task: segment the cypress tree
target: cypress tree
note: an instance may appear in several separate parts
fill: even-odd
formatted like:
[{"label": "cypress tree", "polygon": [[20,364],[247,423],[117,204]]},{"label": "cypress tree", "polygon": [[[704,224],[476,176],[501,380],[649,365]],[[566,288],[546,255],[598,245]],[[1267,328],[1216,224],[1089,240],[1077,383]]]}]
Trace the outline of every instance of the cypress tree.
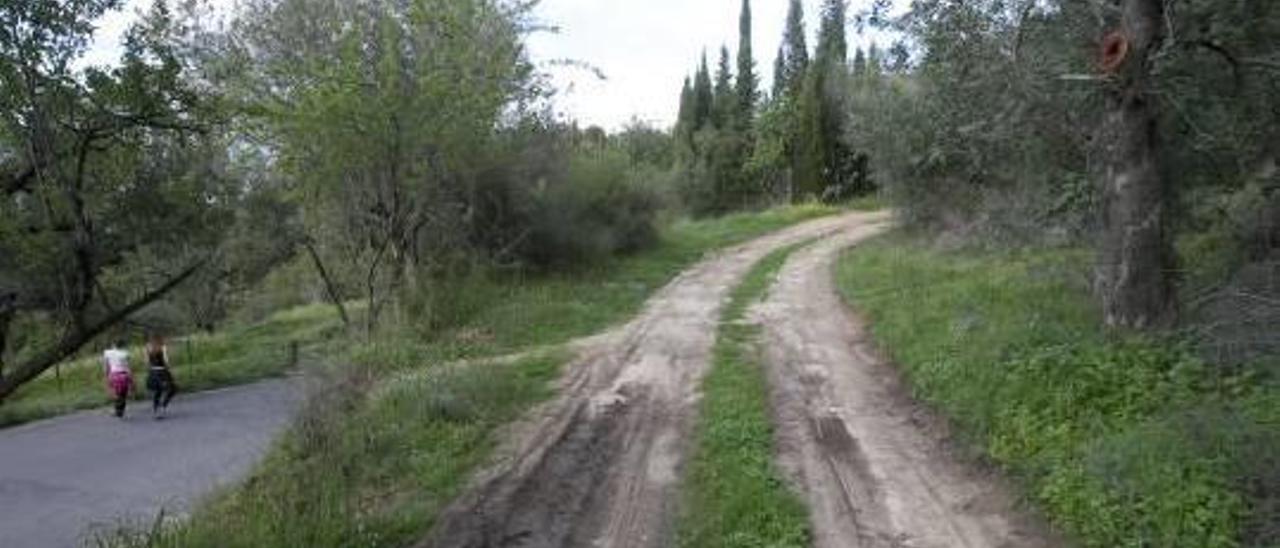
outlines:
[{"label": "cypress tree", "polygon": [[687,141],[693,132],[693,127],[695,123],[694,116],[694,93],[690,79],[687,75],[684,80],[680,96],[678,116],[675,131],[677,139]]},{"label": "cypress tree", "polygon": [[843,101],[847,72],[847,43],[845,29],[846,4],[844,0],[827,0],[824,4],[817,48],[813,65],[808,72],[799,106],[799,130],[794,167],[797,185],[802,194],[818,196],[829,195],[831,190],[843,192],[852,177],[845,167],[851,154],[842,143],[845,111]]},{"label": "cypress tree", "polygon": [[733,84],[733,78],[730,67],[730,57],[727,47],[722,46],[714,84],[713,113],[713,124],[720,129],[727,128],[735,114],[736,100]]},{"label": "cypress tree", "polygon": [[844,70],[847,63],[848,51],[845,26],[847,7],[846,0],[826,0],[823,7],[819,32],[819,42],[816,54],[815,64],[821,65],[821,69],[829,72],[837,69]]},{"label": "cypress tree", "polygon": [[738,112],[745,128],[749,128],[753,117],[758,97],[758,78],[755,72],[755,64],[752,48],[752,17],[750,5],[750,0],[743,0],[739,23],[739,43],[737,59],[737,72],[736,91],[738,102]]},{"label": "cypress tree", "polygon": [[790,0],[782,47],[785,53],[784,78],[784,92],[795,95],[802,86],[809,63],[809,56],[804,27],[803,7],[800,0]]},{"label": "cypress tree", "polygon": [[696,74],[693,88],[694,100],[693,104],[694,120],[692,131],[696,133],[711,121],[713,104],[713,90],[705,52],[702,56],[700,65]]},{"label": "cypress tree", "polygon": [[780,98],[785,94],[788,84],[786,70],[787,64],[785,44],[780,46],[774,63],[773,71],[773,81],[771,95],[772,100],[776,100]]}]

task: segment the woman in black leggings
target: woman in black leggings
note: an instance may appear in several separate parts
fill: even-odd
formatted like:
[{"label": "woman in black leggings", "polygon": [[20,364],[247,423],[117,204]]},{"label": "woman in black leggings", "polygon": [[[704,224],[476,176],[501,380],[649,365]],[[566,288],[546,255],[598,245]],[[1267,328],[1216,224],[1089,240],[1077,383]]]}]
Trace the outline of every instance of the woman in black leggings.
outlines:
[{"label": "woman in black leggings", "polygon": [[178,390],[171,371],[165,341],[161,336],[153,336],[148,342],[146,351],[149,368],[147,383],[148,390],[152,392],[153,408],[153,415],[157,420],[163,418],[172,399]]}]

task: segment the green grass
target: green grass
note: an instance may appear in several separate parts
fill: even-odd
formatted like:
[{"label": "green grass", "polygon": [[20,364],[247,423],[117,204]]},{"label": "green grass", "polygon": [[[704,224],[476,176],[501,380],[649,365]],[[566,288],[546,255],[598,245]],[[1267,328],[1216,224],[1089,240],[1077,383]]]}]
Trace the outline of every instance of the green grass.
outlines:
[{"label": "green grass", "polygon": [[916,240],[898,234],[854,249],[840,263],[837,274],[844,295],[873,320],[873,334],[905,371],[918,395],[952,418],[972,447],[1021,478],[1030,496],[1055,524],[1089,547],[1192,547],[1273,546],[1280,542],[1280,476],[1280,404],[1280,389],[1256,369],[1211,367],[1172,342],[1106,334],[1089,294],[1086,273],[1092,257],[1080,251],[1046,250],[1020,252],[937,251]]},{"label": "green grass", "polygon": [[888,204],[885,198],[878,194],[873,193],[855,198],[842,205],[847,208],[856,211],[862,211],[866,212],[877,211],[887,208]]},{"label": "green grass", "polygon": [[767,383],[756,346],[760,328],[742,322],[748,307],[763,296],[788,257],[801,244],[773,252],[759,263],[732,293],[730,303],[723,312],[713,355],[713,365],[704,382],[695,450],[689,464],[684,486],[684,503],[678,528],[680,545],[688,547],[801,547],[811,545],[807,511],[801,500],[784,483],[773,464],[773,432],[768,410]]},{"label": "green grass", "polygon": [[[314,305],[277,313],[259,324],[236,327],[212,335],[200,334],[170,341],[170,353],[174,374],[182,391],[187,392],[244,383],[282,374],[290,367],[290,342],[298,342],[302,360],[342,328],[335,312],[331,307]],[[82,409],[100,407],[109,402],[98,357],[90,357],[63,364],[24,386],[0,406],[0,427],[7,426]],[[139,347],[130,349],[134,362],[133,367],[138,390],[134,392],[135,399],[145,398],[145,366],[142,362],[143,350]]]},{"label": "green grass", "polygon": [[490,456],[496,430],[551,394],[550,384],[564,358],[554,350],[544,350],[510,365],[440,366],[445,361],[533,349],[550,349],[575,337],[591,334],[630,317],[653,292],[710,251],[837,210],[811,206],[677,224],[664,231],[660,245],[610,265],[572,273],[522,279],[477,276],[418,296],[421,301],[405,303],[401,326],[390,328],[373,342],[354,345],[349,353],[334,358],[351,360],[355,365],[334,367],[324,396],[314,401],[248,482],[206,501],[189,519],[162,527],[127,527],[99,542],[104,546],[260,547],[405,545],[431,528],[437,512],[463,489],[472,472]]}]

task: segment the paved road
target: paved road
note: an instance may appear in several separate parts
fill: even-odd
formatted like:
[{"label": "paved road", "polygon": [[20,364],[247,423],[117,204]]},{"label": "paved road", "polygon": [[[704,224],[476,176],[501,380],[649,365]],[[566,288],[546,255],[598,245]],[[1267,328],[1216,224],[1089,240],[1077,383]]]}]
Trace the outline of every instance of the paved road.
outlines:
[{"label": "paved road", "polygon": [[0,431],[0,548],[55,548],[79,546],[94,527],[110,527],[124,520],[152,520],[162,508],[168,513],[184,511],[190,503],[213,489],[243,477],[287,423],[302,399],[302,383],[295,379],[265,381],[251,385],[196,394],[180,394],[171,406],[167,420],[155,421],[150,417],[149,402],[131,402],[130,415],[124,422],[109,415],[106,409],[74,414]]}]

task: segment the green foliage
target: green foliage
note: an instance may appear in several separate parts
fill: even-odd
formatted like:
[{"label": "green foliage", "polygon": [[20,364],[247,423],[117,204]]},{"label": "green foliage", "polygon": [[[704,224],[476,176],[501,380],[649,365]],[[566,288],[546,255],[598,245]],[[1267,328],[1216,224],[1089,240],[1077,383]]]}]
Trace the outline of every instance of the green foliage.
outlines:
[{"label": "green foliage", "polygon": [[[134,311],[163,296],[206,264],[233,221],[232,210],[245,193],[226,178],[221,166],[228,156],[219,135],[225,116],[215,95],[193,82],[181,42],[183,28],[161,1],[126,33],[121,63],[113,68],[74,68],[93,30],[93,21],[120,3],[112,1],[66,2],[7,2],[0,9],[5,32],[0,32],[0,220],[0,363],[12,354],[26,357],[0,379],[0,399],[126,319]],[[7,349],[8,330],[15,320],[28,329],[56,331],[55,345]],[[14,340],[43,341],[44,337],[18,334]]]},{"label": "green foliage", "polygon": [[774,77],[774,99],[784,96],[797,97],[805,79],[809,65],[809,53],[804,25],[803,3],[799,0],[790,0],[788,7],[783,37],[778,54]]},{"label": "green foliage", "polygon": [[645,186],[648,182],[634,179],[638,173],[631,170],[630,158],[625,152],[615,149],[576,152],[571,158],[564,179],[548,181],[546,188],[531,198],[532,209],[527,242],[522,248],[522,254],[535,265],[579,266],[619,254],[636,251],[652,243],[656,237],[655,218],[659,204],[655,191]]},{"label": "green foliage", "polygon": [[1266,546],[1275,540],[1249,531],[1275,518],[1275,490],[1255,488],[1268,461],[1246,446],[1274,447],[1280,440],[1280,427],[1249,413],[1264,401],[1274,401],[1276,386],[1259,383],[1255,369],[1214,369],[1169,341],[1107,338],[1088,297],[1085,272],[1078,266],[1088,255],[1072,251],[1040,251],[1011,254],[936,251],[901,236],[854,249],[840,264],[837,276],[844,294],[872,317],[876,337],[904,368],[919,396],[950,416],[972,445],[1022,478],[1047,515],[1086,546]]},{"label": "green foliage", "polygon": [[743,0],[740,12],[739,27],[739,43],[737,57],[737,75],[735,83],[735,91],[737,98],[737,107],[740,117],[739,121],[741,131],[751,132],[751,125],[759,99],[759,79],[755,71],[755,62],[752,45],[752,18],[750,0]]},{"label": "green foliage", "polygon": [[695,449],[686,473],[684,488],[684,505],[678,526],[680,547],[808,547],[812,541],[804,503],[786,485],[773,465],[773,432],[768,410],[767,382],[756,346],[760,328],[741,323],[749,306],[762,297],[789,255],[804,244],[798,244],[772,253],[755,266],[731,295],[729,304],[722,313],[711,369],[704,381]]},{"label": "green foliage", "polygon": [[516,132],[538,120],[526,107],[542,95],[523,47],[529,4],[499,0],[376,2],[351,6],[319,0],[282,0],[249,3],[227,39],[234,45],[228,55],[243,57],[234,88],[258,114],[277,160],[274,165],[290,183],[292,201],[300,208],[305,236],[342,288],[360,288],[368,305],[368,329],[373,331],[385,305],[409,279],[438,274],[512,242],[498,241],[509,234],[481,223],[475,212],[518,194],[515,189],[483,187],[490,160],[506,158],[501,128]]}]

